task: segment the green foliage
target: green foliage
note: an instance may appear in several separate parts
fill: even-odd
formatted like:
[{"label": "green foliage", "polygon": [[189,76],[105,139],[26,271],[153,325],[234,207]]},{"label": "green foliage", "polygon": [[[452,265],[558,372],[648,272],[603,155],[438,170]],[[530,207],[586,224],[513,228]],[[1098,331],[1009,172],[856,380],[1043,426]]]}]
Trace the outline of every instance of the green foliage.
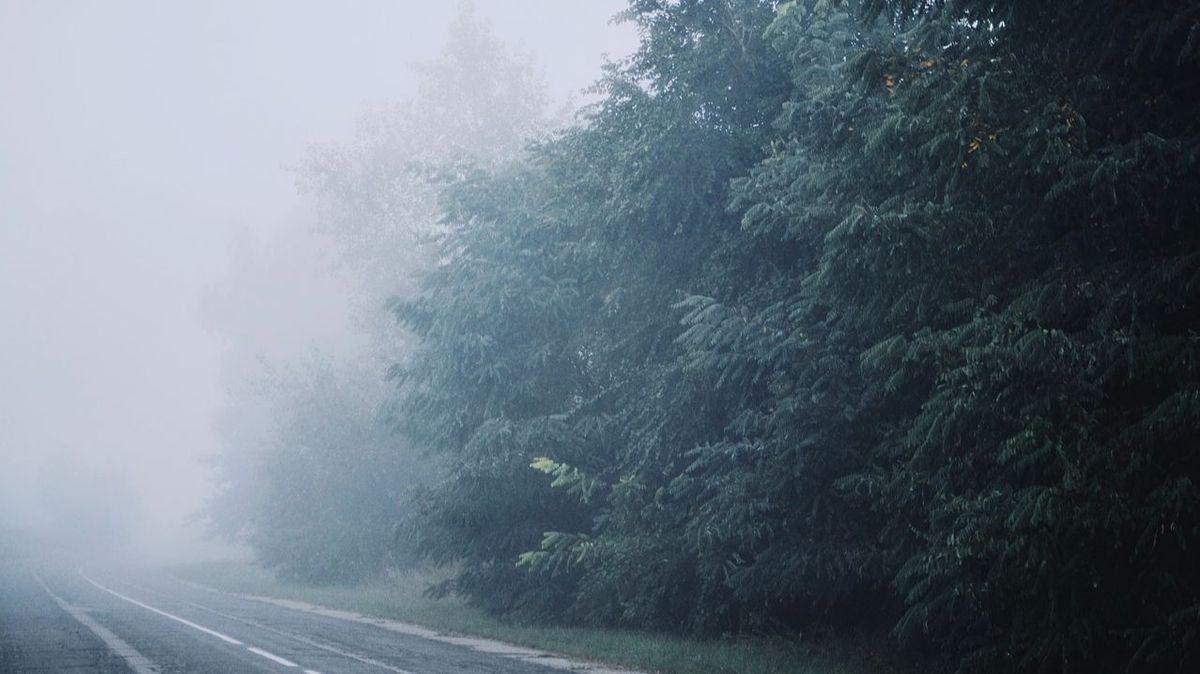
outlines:
[{"label": "green foliage", "polygon": [[400,320],[421,338],[424,352],[402,369],[402,417],[421,441],[452,460],[452,477],[431,494],[425,538],[436,559],[464,563],[452,587],[485,607],[555,619],[714,633],[846,626],[887,633],[931,667],[979,671],[1187,671],[1199,661],[1200,467],[1195,451],[1200,425],[1200,262],[1199,3],[957,2],[727,2],[634,0],[625,16],[642,29],[643,47],[597,86],[601,99],[578,124],[507,167],[473,173],[448,189],[443,263],[425,280],[423,299],[394,305]]},{"label": "green foliage", "polygon": [[260,569],[236,563],[203,563],[174,568],[173,572],[192,581],[229,592],[299,601],[385,619],[418,624],[443,633],[481,637],[633,670],[669,674],[850,674],[883,672],[869,651],[864,652],[859,644],[848,641],[797,644],[789,640],[752,638],[723,640],[698,639],[664,633],[516,622],[497,619],[454,599],[432,599],[424,594],[425,587],[448,574],[448,570],[413,569],[399,570],[366,583],[320,587],[282,582]]},{"label": "green foliage", "polygon": [[[709,283],[712,272],[737,280],[721,260],[706,261],[737,221],[723,209],[730,181],[756,159],[772,103],[764,90],[784,84],[759,35],[772,14],[767,4],[672,8],[648,6],[633,12],[648,33],[664,32],[626,66],[614,69],[600,86],[604,99],[586,114],[586,123],[537,148],[523,165],[464,180],[447,193],[446,262],[426,279],[423,300],[395,305],[402,322],[422,338],[428,350],[396,372],[403,383],[402,414],[422,442],[454,457],[451,480],[430,495],[428,548],[437,559],[467,562],[454,587],[496,611],[532,606],[544,617],[555,614],[600,622],[678,626],[697,619],[689,587],[699,582],[684,547],[678,510],[638,510],[655,493],[664,493],[689,448],[722,421],[699,423],[691,411],[703,393],[677,371],[679,319],[672,309],[683,289]],[[552,564],[558,576],[544,580],[515,565],[521,553],[537,550],[544,539],[553,553],[593,539],[579,535],[602,526],[592,553],[569,565]],[[555,478],[563,487],[576,469],[589,480],[582,492],[556,488],[528,467],[539,456],[570,467]],[[724,39],[682,40],[672,33],[676,18],[704,34],[741,36],[745,43],[734,51]],[[654,66],[667,61],[706,73],[704,86]],[[670,556],[662,565],[646,566],[637,561],[656,548]],[[570,592],[588,568],[584,594],[573,602]],[[528,568],[542,568],[539,556],[526,556]],[[743,65],[773,77],[749,77]]]},{"label": "green foliage", "polygon": [[380,417],[380,409],[353,369],[348,372],[324,360],[274,383],[284,390],[270,393],[272,434],[254,455],[254,463],[231,477],[227,487],[249,492],[246,503],[231,503],[227,493],[222,505],[234,509],[225,523],[254,549],[258,562],[287,579],[323,584],[364,580],[390,566],[405,566],[415,561],[411,499],[415,488],[433,477],[436,467],[393,435]]},{"label": "green foliage", "polygon": [[[529,60],[501,43],[467,2],[450,27],[447,44],[435,59],[416,65],[417,93],[412,99],[367,110],[352,142],[314,149],[299,172],[300,186],[313,196],[322,243],[332,243],[346,280],[348,312],[361,340],[338,344],[356,354],[312,367],[283,364],[284,378],[271,377],[275,359],[237,330],[229,336],[236,350],[254,351],[254,365],[244,361],[231,368],[251,386],[232,386],[228,415],[238,424],[217,463],[226,484],[209,509],[211,518],[222,533],[249,543],[260,562],[286,578],[322,583],[361,580],[386,568],[414,562],[420,488],[429,486],[445,461],[395,431],[396,421],[378,371],[411,352],[411,335],[398,331],[384,303],[395,295],[417,304],[416,278],[437,265],[432,243],[441,235],[438,195],[442,171],[452,173],[463,162],[493,165],[516,153],[527,140],[547,127],[545,87]],[[482,333],[463,337],[461,363],[472,363],[473,371],[459,373],[473,386],[506,381],[508,368],[525,365],[491,361],[496,348],[508,348],[509,342],[490,343]],[[475,441],[485,452],[488,433],[505,434],[509,428],[498,422],[478,433]],[[524,458],[506,467],[532,483]],[[569,278],[549,292],[571,294]],[[425,333],[430,340],[455,334],[451,325],[446,332]],[[505,274],[516,279],[523,271],[510,265]],[[540,345],[540,339],[524,334],[518,338]],[[467,477],[479,482],[486,467]],[[257,308],[265,299],[257,295],[249,300]],[[472,282],[461,276],[452,283]]]},{"label": "green foliage", "polygon": [[[486,180],[481,176],[458,185],[449,211],[445,261],[425,279],[426,292],[420,299],[393,304],[398,317],[431,348],[392,372],[405,391],[397,416],[402,429],[426,447],[449,457],[449,477],[425,496],[427,519],[425,549],[434,559],[445,562],[465,560],[464,572],[443,588],[468,594],[490,610],[514,611],[534,600],[553,602],[553,588],[536,583],[514,565],[519,554],[536,546],[544,531],[580,527],[582,515],[570,500],[548,489],[528,466],[549,447],[571,446],[578,436],[565,411],[587,375],[584,357],[572,344],[567,326],[578,315],[577,286],[565,248],[537,250],[536,244],[547,226],[527,209],[536,196],[528,187],[539,182],[537,167]],[[481,214],[456,219],[474,208]]]},{"label": "green foliage", "polygon": [[[1196,91],[1169,83],[1197,80],[1197,64],[1186,42],[1197,16],[1196,3],[1162,3],[1089,9],[1082,23],[1073,3],[964,3],[921,5],[883,2],[911,21],[901,39],[876,48],[855,67],[859,82],[893,81],[885,108],[865,139],[869,161],[893,179],[876,190],[857,190],[846,220],[828,237],[815,282],[855,328],[877,342],[863,357],[871,377],[890,382],[886,405],[906,412],[895,437],[899,451],[878,456],[885,475],[879,507],[896,514],[886,530],[900,565],[893,582],[908,606],[895,633],[949,645],[963,667],[1098,671],[1124,662],[1140,669],[1187,669],[1197,656],[1194,642],[1169,642],[1172,616],[1196,604],[1197,464],[1184,448],[1196,440],[1196,419],[1179,406],[1198,386],[1190,351],[1195,340],[1194,283],[1197,203],[1187,186],[1197,178]],[[1149,43],[1154,50],[1116,51],[1109,45]]]}]

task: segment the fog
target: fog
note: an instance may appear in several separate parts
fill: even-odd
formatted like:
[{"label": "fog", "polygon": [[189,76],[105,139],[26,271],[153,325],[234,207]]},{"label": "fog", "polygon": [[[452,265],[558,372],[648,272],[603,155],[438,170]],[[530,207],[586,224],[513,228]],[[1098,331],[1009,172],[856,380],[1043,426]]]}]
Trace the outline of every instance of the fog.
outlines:
[{"label": "fog", "polygon": [[[247,3],[47,2],[4,0],[0,5],[0,388],[0,529],[53,531],[81,542],[123,544],[143,555],[172,559],[211,554],[200,513],[214,490],[213,459],[248,424],[235,391],[255,380],[264,363],[303,361],[307,354],[357,352],[368,348],[345,269],[318,225],[317,205],[297,192],[297,168],[313,147],[352,143],[366,113],[416,95],[414,63],[430,61],[444,47],[456,3],[371,1],[333,2],[256,1]],[[635,29],[608,21],[623,5],[617,1],[499,0],[474,5],[501,41],[527,54],[543,75],[551,108],[566,102],[598,78],[605,58],[626,56],[636,45]]]},{"label": "fog", "polygon": [[[1062,672],[1200,671],[1200,85],[1200,0],[1098,3],[983,0],[321,0],[184,1],[0,0],[0,671],[120,670],[222,672],[277,666],[316,673],[372,666],[427,672],[626,671]],[[474,642],[510,634],[523,645]]]}]

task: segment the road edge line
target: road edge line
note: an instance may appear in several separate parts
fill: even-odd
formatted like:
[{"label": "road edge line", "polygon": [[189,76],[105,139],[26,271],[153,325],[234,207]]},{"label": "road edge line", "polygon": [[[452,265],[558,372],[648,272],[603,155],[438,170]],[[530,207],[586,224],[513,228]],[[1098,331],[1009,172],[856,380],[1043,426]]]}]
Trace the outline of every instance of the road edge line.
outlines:
[{"label": "road edge line", "polygon": [[217,638],[227,643],[238,646],[246,646],[243,642],[232,637],[154,607],[115,591],[93,580],[80,569],[78,573],[84,580],[101,590],[130,603]]},{"label": "road edge line", "polygon": [[294,668],[299,666],[297,663],[277,655],[263,649],[251,646],[247,646],[248,651],[266,659],[273,661],[285,667]]},{"label": "road edge line", "polygon": [[113,654],[119,657],[137,674],[160,674],[161,670],[149,659],[129,644],[79,609],[62,599],[50,589],[36,572],[32,572],[33,577],[46,593],[62,610],[97,636]]},{"label": "road edge line", "polygon": [[[354,660],[364,664],[389,671],[395,674],[416,674],[413,672],[349,650],[344,650],[299,634],[260,623],[254,620],[229,614],[193,601],[171,596],[165,593],[138,585],[129,581],[123,581],[126,585],[182,603],[229,620],[249,625],[333,654],[342,657]],[[201,585],[194,585],[186,581],[172,576],[173,580],[213,594],[220,594],[237,599],[245,599],[239,595],[235,595]],[[322,674],[314,670],[305,670],[306,674]]]},{"label": "road edge line", "polygon": [[417,624],[376,617],[350,611],[325,607],[301,601],[235,592],[214,588],[171,574],[178,582],[208,591],[345,621],[371,625],[389,631],[462,647],[479,652],[577,674],[648,674],[642,671],[582,659],[545,650],[522,646],[494,639],[441,632]]}]

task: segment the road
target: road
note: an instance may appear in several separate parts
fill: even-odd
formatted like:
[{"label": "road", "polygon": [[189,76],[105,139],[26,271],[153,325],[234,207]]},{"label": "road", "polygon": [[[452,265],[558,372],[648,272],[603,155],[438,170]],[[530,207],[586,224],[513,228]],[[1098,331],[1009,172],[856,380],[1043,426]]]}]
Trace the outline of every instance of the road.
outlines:
[{"label": "road", "polygon": [[157,571],[121,567],[51,566],[26,563],[0,565],[0,672],[196,673],[285,672],[312,674],[370,673],[375,674],[564,674],[565,670],[598,674],[612,671],[497,643],[444,637],[397,625],[347,616],[325,615],[201,588]]}]

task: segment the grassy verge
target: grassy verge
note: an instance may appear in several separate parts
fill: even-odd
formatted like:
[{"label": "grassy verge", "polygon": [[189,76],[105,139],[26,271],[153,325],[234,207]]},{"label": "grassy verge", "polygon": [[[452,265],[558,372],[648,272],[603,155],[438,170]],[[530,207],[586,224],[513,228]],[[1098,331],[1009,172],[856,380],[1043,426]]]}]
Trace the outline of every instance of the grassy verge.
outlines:
[{"label": "grassy verge", "polygon": [[581,658],[664,674],[862,674],[866,669],[802,646],[794,640],[770,639],[701,640],[636,631],[520,624],[497,620],[455,598],[433,599],[423,596],[424,589],[442,577],[437,571],[426,570],[398,573],[368,584],[352,586],[313,587],[277,581],[266,569],[239,563],[206,563],[175,568],[177,576],[226,591],[303,601],[317,605],[418,624],[441,631],[495,639]]}]

